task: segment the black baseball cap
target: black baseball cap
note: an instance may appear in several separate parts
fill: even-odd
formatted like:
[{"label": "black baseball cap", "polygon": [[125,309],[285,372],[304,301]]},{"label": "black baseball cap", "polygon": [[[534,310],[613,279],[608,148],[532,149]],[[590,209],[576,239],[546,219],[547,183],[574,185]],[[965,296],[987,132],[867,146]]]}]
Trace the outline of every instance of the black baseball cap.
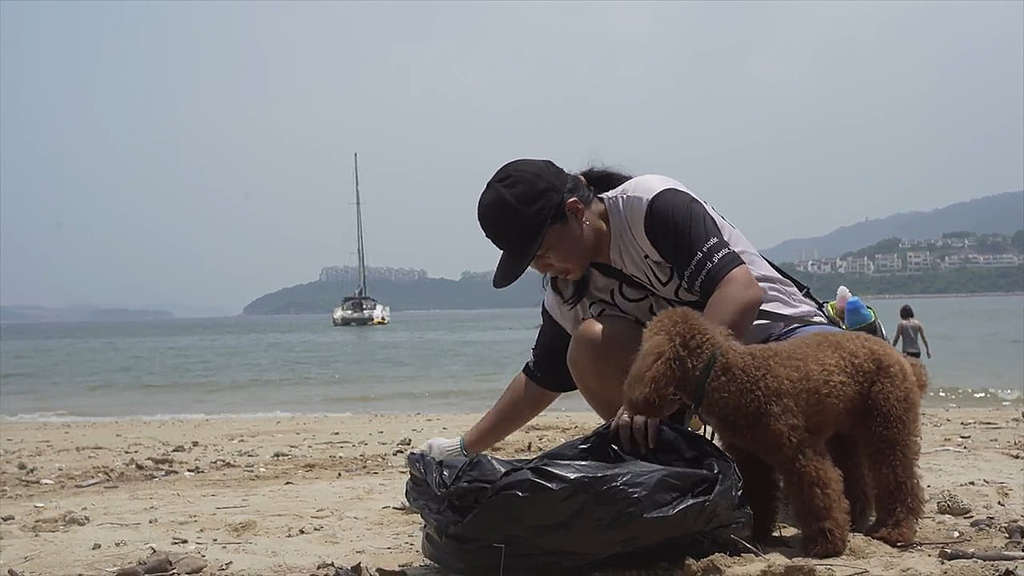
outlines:
[{"label": "black baseball cap", "polygon": [[495,288],[503,288],[515,282],[525,271],[537,253],[547,230],[562,208],[567,192],[577,186],[582,186],[580,179],[572,176],[549,160],[533,159],[518,159],[505,164],[490,179],[480,197],[478,204],[478,221],[485,234],[502,253],[493,277],[492,283]]}]

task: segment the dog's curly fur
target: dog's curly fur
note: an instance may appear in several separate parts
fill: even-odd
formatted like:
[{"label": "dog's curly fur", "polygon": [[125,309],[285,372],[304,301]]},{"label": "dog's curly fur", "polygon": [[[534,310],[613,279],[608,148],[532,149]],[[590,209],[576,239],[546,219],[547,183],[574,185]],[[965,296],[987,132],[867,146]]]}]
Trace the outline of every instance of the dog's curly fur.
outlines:
[{"label": "dog's curly fur", "polygon": [[754,515],[753,538],[762,542],[769,538],[776,520],[780,475],[802,535],[804,551],[814,557],[837,556],[845,551],[850,526],[866,526],[873,507],[877,516],[865,533],[891,545],[912,542],[923,507],[923,492],[916,472],[920,449],[920,400],[927,383],[923,367],[906,359],[880,338],[853,332],[820,332],[766,345],[741,345],[724,329],[711,325],[693,310],[679,308],[660,313],[647,327],[624,388],[624,408],[631,413],[663,417],[682,405],[693,404],[699,379],[713,353],[717,356],[708,380],[700,416],[719,433],[724,447],[736,461],[744,480],[744,489]]}]

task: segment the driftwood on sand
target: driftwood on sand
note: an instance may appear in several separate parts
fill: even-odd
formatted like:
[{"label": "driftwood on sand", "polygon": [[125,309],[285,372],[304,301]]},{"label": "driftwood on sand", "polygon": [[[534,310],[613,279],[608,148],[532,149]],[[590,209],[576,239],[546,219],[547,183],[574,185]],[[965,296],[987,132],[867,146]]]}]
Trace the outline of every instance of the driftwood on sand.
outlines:
[{"label": "driftwood on sand", "polygon": [[1024,560],[1024,552],[988,551],[980,551],[949,548],[939,550],[939,557],[944,560],[975,559],[985,561],[1005,561]]}]

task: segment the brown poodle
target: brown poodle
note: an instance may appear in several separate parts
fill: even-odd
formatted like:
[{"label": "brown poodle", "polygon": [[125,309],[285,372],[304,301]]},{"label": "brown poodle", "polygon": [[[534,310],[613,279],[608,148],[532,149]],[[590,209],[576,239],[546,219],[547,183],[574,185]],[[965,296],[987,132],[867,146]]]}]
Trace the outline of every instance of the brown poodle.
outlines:
[{"label": "brown poodle", "polygon": [[759,542],[767,540],[776,521],[780,475],[803,537],[804,550],[809,556],[828,557],[844,553],[850,525],[865,526],[873,506],[878,513],[866,534],[892,545],[914,541],[917,521],[923,513],[923,496],[916,470],[919,455],[920,401],[927,380],[922,366],[908,362],[882,339],[854,332],[821,332],[767,345],[741,345],[724,329],[711,325],[692,309],[678,308],[660,313],[644,331],[642,343],[624,387],[624,408],[630,413],[663,417],[682,405],[694,405],[702,419],[717,431],[744,478],[744,489],[754,515],[753,536]]}]

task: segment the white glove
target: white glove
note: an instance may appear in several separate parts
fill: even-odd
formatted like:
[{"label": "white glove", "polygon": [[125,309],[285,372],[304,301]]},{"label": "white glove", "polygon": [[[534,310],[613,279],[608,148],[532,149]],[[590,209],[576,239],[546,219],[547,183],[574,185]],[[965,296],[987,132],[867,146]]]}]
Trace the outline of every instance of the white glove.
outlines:
[{"label": "white glove", "polygon": [[462,438],[449,439],[436,437],[429,440],[419,447],[419,451],[424,452],[435,459],[439,459],[455,457],[464,457],[468,456],[463,445]]}]

